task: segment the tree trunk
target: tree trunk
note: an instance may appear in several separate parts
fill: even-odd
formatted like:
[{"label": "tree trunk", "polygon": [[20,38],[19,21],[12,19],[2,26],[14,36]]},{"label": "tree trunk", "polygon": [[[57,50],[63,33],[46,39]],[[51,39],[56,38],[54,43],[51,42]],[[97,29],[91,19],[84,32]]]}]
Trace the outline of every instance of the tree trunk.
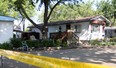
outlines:
[{"label": "tree trunk", "polygon": [[42,34],[43,35],[43,39],[47,39],[48,37],[47,33],[48,35],[48,17],[47,19],[48,15],[48,1],[46,0],[44,2],[45,9],[44,10],[44,22]]}]

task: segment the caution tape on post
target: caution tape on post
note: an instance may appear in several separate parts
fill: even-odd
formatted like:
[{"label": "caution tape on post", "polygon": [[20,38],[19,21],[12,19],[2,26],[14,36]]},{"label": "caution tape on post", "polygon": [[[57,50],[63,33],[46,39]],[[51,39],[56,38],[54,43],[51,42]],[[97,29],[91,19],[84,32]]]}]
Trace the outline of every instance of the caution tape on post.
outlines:
[{"label": "caution tape on post", "polygon": [[35,66],[42,68],[112,68],[110,67],[101,65],[88,63],[79,62],[67,60],[65,60],[54,58],[42,56],[40,56],[29,54],[19,52],[7,50],[4,50],[0,49],[0,55],[2,55],[10,59],[11,59],[25,63]]}]

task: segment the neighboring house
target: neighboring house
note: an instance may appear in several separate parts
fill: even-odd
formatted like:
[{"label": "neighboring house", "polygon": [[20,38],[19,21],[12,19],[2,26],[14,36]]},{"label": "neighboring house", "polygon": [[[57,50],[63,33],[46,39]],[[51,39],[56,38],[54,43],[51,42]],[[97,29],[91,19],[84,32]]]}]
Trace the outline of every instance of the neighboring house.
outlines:
[{"label": "neighboring house", "polygon": [[[14,21],[14,37],[17,38],[21,38],[23,34],[24,34],[31,33],[26,31],[28,31],[27,27],[32,24],[30,22],[29,20],[22,17],[19,18]],[[31,18],[33,20],[35,21],[33,22],[37,22],[38,21],[34,18],[35,19]],[[33,33],[33,32],[32,31],[32,33]]]},{"label": "neighboring house", "polygon": [[6,16],[0,16],[0,43],[8,42],[10,39],[11,38],[13,38],[13,24],[14,18]]},{"label": "neighboring house", "polygon": [[[106,18],[104,16],[100,15],[101,16],[87,17],[75,20],[68,20],[62,21],[50,22],[48,25],[48,38],[55,38],[55,34],[58,34],[60,32],[64,33],[68,31],[71,31],[78,36],[80,40],[87,40],[98,39],[102,39],[106,36],[104,36],[105,31],[104,33],[104,29],[106,25],[107,24],[111,22]],[[41,31],[33,26],[32,26],[27,27],[31,29],[31,31],[38,32],[40,33],[40,39],[42,35]],[[42,24],[37,24],[41,27],[44,25]]]},{"label": "neighboring house", "polygon": [[108,38],[116,37],[116,27],[105,27],[105,37]]}]

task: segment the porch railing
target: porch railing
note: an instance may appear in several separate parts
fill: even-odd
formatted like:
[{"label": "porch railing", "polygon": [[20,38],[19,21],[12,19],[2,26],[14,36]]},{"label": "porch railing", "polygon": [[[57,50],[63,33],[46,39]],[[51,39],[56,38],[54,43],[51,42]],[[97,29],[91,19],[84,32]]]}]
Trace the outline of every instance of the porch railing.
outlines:
[{"label": "porch railing", "polygon": [[77,35],[73,32],[73,36],[79,43],[79,36]]}]

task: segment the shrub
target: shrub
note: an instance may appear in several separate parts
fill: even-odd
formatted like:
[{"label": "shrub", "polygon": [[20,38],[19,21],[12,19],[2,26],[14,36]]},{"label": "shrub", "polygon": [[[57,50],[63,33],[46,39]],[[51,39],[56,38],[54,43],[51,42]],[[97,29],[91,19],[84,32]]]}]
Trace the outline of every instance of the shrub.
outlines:
[{"label": "shrub", "polygon": [[67,47],[67,42],[62,42],[61,48],[62,47]]},{"label": "shrub", "polygon": [[110,38],[110,42],[116,42],[116,37],[112,38]]},{"label": "shrub", "polygon": [[47,40],[42,40],[41,42],[41,46],[44,47],[54,47],[55,46],[54,41],[55,40],[49,39],[45,39]]},{"label": "shrub", "polygon": [[54,40],[51,39],[47,41],[49,42],[48,47],[54,47],[55,45]]},{"label": "shrub", "polygon": [[27,40],[26,42],[29,47],[36,47],[34,48],[39,47],[40,43],[40,41],[38,40]]},{"label": "shrub", "polygon": [[21,46],[22,42],[21,44],[22,40],[19,38],[12,38],[10,39],[10,43],[11,43],[13,47],[17,48]]},{"label": "shrub", "polygon": [[61,46],[62,47],[66,47],[67,46],[67,42],[63,41],[63,42],[60,40],[56,40],[54,43],[56,47]]},{"label": "shrub", "polygon": [[10,43],[4,42],[6,43],[0,44],[0,48],[3,49],[8,49],[9,50],[13,49],[12,45]]},{"label": "shrub", "polygon": [[110,42],[110,45],[116,45],[116,42]]},{"label": "shrub", "polygon": [[55,43],[56,48],[57,46],[61,46],[62,42],[60,40],[56,40]]},{"label": "shrub", "polygon": [[91,39],[90,44],[95,45],[100,45],[100,41],[98,40],[92,40]]}]

